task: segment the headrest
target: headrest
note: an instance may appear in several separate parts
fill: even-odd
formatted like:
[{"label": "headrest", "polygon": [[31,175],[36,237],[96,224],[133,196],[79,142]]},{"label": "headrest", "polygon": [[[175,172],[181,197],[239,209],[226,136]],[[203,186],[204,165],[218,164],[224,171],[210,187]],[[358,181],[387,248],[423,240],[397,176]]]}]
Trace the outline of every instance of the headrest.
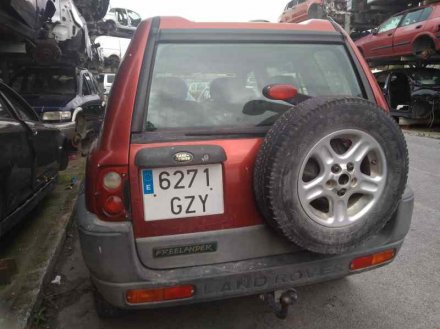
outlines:
[{"label": "headrest", "polygon": [[218,78],[212,81],[210,85],[210,92],[211,100],[216,101],[233,103],[242,101],[251,97],[253,93],[245,87],[244,81],[237,78],[222,77],[224,78]]},{"label": "headrest", "polygon": [[154,93],[160,97],[181,100],[186,100],[188,91],[188,87],[183,79],[175,77],[161,77],[153,80],[152,89],[152,93]]}]

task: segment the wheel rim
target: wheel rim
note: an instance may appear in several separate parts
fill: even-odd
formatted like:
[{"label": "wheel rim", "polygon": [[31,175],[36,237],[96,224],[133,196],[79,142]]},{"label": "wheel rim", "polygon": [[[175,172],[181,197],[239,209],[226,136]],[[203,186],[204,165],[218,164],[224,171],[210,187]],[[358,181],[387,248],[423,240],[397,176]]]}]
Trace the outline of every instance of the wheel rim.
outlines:
[{"label": "wheel rim", "polygon": [[326,136],[316,143],[305,158],[301,167],[298,183],[299,200],[304,210],[311,219],[320,224],[329,227],[342,227],[350,225],[363,219],[371,210],[381,197],[386,183],[387,171],[387,165],[384,151],[378,142],[369,134],[360,130],[348,129],[335,132]]}]

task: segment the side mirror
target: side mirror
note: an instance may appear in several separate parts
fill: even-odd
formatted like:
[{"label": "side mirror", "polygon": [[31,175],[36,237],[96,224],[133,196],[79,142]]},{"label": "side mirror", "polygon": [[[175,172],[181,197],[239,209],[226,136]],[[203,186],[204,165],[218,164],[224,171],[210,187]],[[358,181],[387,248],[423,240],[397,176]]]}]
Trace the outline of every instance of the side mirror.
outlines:
[{"label": "side mirror", "polygon": [[287,84],[272,84],[263,88],[262,92],[265,97],[274,100],[287,101],[292,99],[296,97],[298,93],[298,91],[293,85]]},{"label": "side mirror", "polygon": [[377,35],[378,33],[378,28],[376,28],[372,29],[372,33],[371,31],[372,35]]}]

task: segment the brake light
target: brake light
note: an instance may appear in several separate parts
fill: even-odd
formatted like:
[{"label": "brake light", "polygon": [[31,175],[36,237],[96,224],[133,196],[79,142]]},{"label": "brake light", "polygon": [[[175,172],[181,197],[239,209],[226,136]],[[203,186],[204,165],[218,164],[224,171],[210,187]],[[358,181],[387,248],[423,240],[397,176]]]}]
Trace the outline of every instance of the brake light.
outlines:
[{"label": "brake light", "polygon": [[296,97],[298,93],[298,90],[293,86],[289,84],[274,84],[266,86],[263,90],[263,95],[269,99],[287,101]]},{"label": "brake light", "polygon": [[391,249],[383,251],[373,254],[367,256],[359,257],[353,260],[352,261],[350,265],[350,270],[354,271],[357,270],[364,269],[369,267],[376,266],[382,264],[391,260],[395,257],[396,252],[395,249]]},{"label": "brake light", "polygon": [[104,167],[100,168],[94,194],[94,211],[102,220],[111,221],[119,221],[127,219],[127,212],[125,208],[124,195],[124,185],[128,183],[128,168],[123,166],[119,167]]},{"label": "brake light", "polygon": [[172,300],[180,299],[189,298],[193,296],[195,292],[194,286],[190,285],[181,285],[183,286],[168,287],[164,288],[152,289],[141,289],[131,290],[127,291],[126,295],[126,299],[128,303],[135,304],[153,302]]}]

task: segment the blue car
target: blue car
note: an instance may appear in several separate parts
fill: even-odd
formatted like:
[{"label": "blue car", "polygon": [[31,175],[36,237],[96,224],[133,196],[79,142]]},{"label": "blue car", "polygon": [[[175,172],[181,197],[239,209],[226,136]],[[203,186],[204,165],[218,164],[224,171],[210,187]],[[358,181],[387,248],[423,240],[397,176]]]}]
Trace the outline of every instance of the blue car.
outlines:
[{"label": "blue car", "polygon": [[104,112],[103,95],[94,76],[88,70],[71,67],[51,66],[38,67],[26,67],[16,73],[11,82],[12,87],[32,106],[43,122],[51,123],[65,134],[64,135],[72,142],[78,134],[78,127],[84,127],[83,122],[100,121]]}]

